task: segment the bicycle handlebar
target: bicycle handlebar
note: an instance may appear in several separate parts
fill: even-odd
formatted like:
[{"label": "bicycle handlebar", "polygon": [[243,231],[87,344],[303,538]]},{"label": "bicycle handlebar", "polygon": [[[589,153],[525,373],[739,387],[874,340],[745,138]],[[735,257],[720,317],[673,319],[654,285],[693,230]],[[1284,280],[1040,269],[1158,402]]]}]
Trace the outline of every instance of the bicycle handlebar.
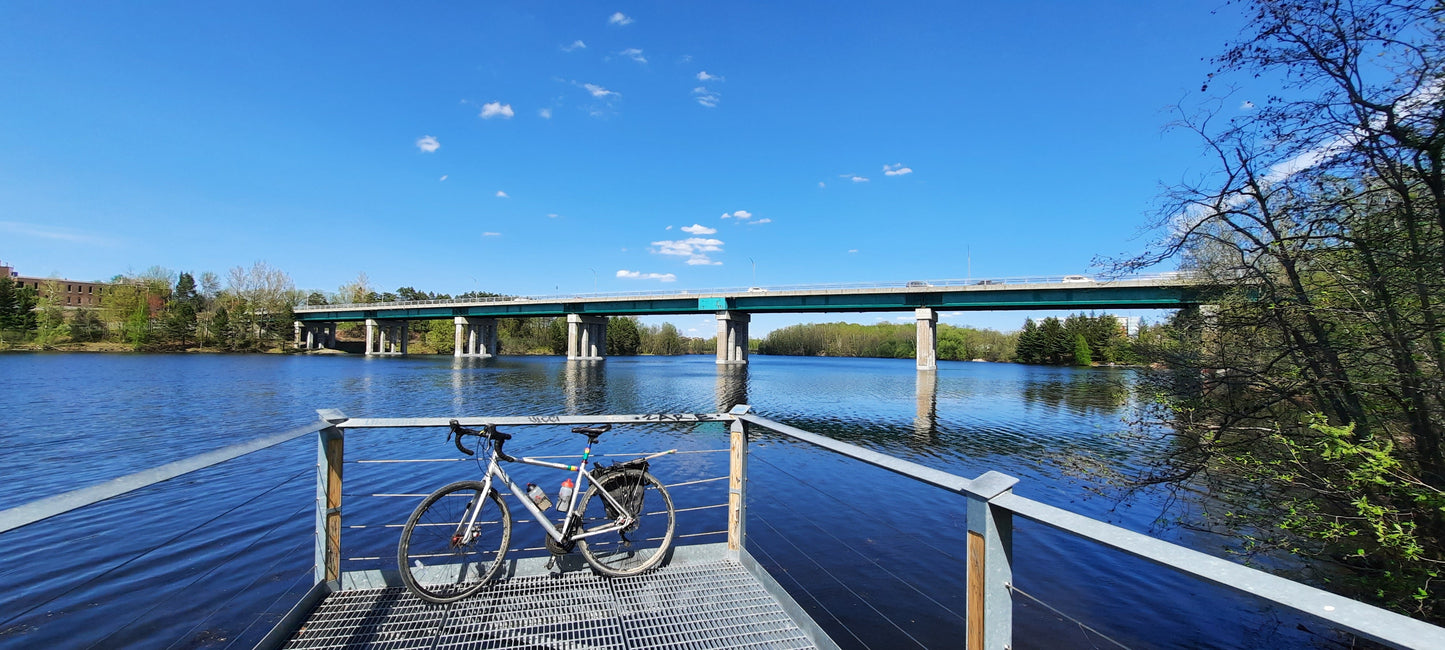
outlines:
[{"label": "bicycle handlebar", "polygon": [[497,431],[495,424],[485,424],[485,433],[463,427],[454,418],[449,422],[448,440],[454,433],[456,437],[454,443],[458,450],[470,456],[474,456],[476,452],[463,446],[461,439],[463,435],[474,435],[480,438],[484,436],[495,442],[495,449],[498,459],[509,462],[516,460],[503,452],[503,445],[505,441],[511,439],[512,435]]}]

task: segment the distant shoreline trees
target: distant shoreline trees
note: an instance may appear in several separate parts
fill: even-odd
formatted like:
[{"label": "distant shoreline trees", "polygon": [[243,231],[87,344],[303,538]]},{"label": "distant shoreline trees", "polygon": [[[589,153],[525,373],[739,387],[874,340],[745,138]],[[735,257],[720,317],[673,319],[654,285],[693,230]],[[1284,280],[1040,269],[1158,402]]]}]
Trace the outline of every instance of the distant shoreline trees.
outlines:
[{"label": "distant shoreline trees", "polygon": [[[870,325],[838,322],[817,324],[800,324],[774,330],[758,342],[756,353],[766,355],[895,358],[913,358],[916,354],[916,324],[881,323]],[[939,324],[937,353],[940,360],[966,360],[1009,361],[1013,359],[1017,336],[1013,334]]]}]

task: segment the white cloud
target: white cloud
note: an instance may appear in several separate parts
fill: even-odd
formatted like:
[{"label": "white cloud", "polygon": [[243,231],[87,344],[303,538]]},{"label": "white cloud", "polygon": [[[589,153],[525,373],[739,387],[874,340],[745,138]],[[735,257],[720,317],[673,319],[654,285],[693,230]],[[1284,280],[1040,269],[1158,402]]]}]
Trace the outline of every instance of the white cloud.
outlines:
[{"label": "white cloud", "polygon": [[849,249],[847,252],[851,254],[855,254],[859,252],[859,249]]},{"label": "white cloud", "polygon": [[440,143],[434,136],[427,135],[416,140],[415,144],[421,152],[431,153],[440,148]]},{"label": "white cloud", "polygon": [[914,171],[911,168],[905,167],[900,163],[898,164],[889,165],[885,164],[883,167],[884,174],[887,176],[898,176],[910,174]]},{"label": "white cloud", "polygon": [[1252,101],[1244,100],[1239,107],[1240,110],[1247,111],[1255,109],[1255,105]]},{"label": "white cloud", "polygon": [[514,116],[514,112],[512,108],[509,104],[503,104],[499,102],[491,102],[483,105],[479,116],[484,119],[490,119],[496,117],[500,117],[508,119]]},{"label": "white cloud", "polygon": [[732,217],[737,219],[744,220],[750,219],[753,215],[749,212],[745,210],[738,210],[732,213]]},{"label": "white cloud", "polygon": [[769,218],[765,218],[750,222],[750,223],[755,224],[763,224],[770,223],[773,221]]},{"label": "white cloud", "polygon": [[818,187],[821,188],[826,188],[826,183],[821,181],[818,183]]},{"label": "white cloud", "polygon": [[499,190],[498,190],[495,195],[498,198],[509,198],[509,195],[503,191]]},{"label": "white cloud", "polygon": [[848,178],[854,183],[860,183],[869,182],[869,178],[854,175]]},{"label": "white cloud", "polygon": [[620,55],[627,57],[639,63],[647,63],[647,59],[643,55],[643,50],[636,48],[630,48],[619,52]]},{"label": "white cloud", "polygon": [[583,41],[579,39],[570,44],[571,45],[562,46],[562,51],[567,52],[571,52],[580,49],[585,49],[587,46]]},{"label": "white cloud", "polygon": [[110,239],[68,229],[31,224],[22,222],[0,221],[0,231],[6,231],[20,235],[48,239],[77,243],[110,246],[119,243]]},{"label": "white cloud", "polygon": [[616,12],[609,17],[608,22],[610,24],[621,26],[629,25],[634,22],[634,20],[620,12]]},{"label": "white cloud", "polygon": [[719,93],[700,86],[693,89],[694,98],[699,104],[709,108],[716,107],[720,100]]},{"label": "white cloud", "polygon": [[710,80],[724,81],[725,79],[721,76],[709,74],[708,72],[704,71],[700,71],[695,77],[700,81],[712,81]]},{"label": "white cloud", "polygon": [[654,279],[663,282],[672,282],[676,280],[675,274],[669,273],[643,273],[639,271],[621,270],[616,271],[616,277],[630,279]]},{"label": "white cloud", "polygon": [[448,177],[448,175],[442,175],[439,180],[440,181],[446,181]]},{"label": "white cloud", "polygon": [[604,98],[611,96],[617,96],[620,94],[595,84],[587,83],[582,85],[593,97]]},{"label": "white cloud", "polygon": [[548,108],[543,108],[538,110],[538,114],[541,118],[546,119],[551,119],[552,115],[552,109]]},{"label": "white cloud", "polygon": [[718,265],[722,263],[711,259],[706,253],[719,253],[723,251],[723,241],[712,238],[693,237],[682,240],[666,240],[650,242],[653,247],[652,252],[657,254],[688,257],[687,264],[692,265]]},{"label": "white cloud", "polygon": [[[713,228],[706,227],[699,224],[695,224],[691,226],[682,227],[681,230],[688,233],[696,235],[707,235],[714,234],[718,231]],[[670,225],[667,229],[671,229]]]},{"label": "white cloud", "polygon": [[497,237],[502,234],[498,232],[493,232],[487,231],[489,232],[483,232],[483,237]]},{"label": "white cloud", "polygon": [[553,219],[557,218],[560,216],[556,213],[550,213],[546,217]]}]

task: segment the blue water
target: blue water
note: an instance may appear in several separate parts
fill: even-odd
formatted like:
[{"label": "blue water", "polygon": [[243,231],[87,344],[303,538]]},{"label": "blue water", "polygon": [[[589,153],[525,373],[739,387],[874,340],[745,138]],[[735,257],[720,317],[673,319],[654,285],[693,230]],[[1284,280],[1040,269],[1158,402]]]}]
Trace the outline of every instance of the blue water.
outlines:
[{"label": "blue water", "polygon": [[[710,357],[613,358],[597,364],[524,356],[481,361],[431,357],[0,354],[1,509],[308,423],[318,408],[336,408],[353,417],[715,412],[746,402],[762,416],[968,477],[994,469],[1016,477],[1022,495],[1217,554],[1222,540],[1178,530],[1155,530],[1156,517],[1168,513],[1163,496],[1143,491],[1122,502],[1094,493],[1108,487],[1108,469],[1125,470],[1163,451],[1163,443],[1117,437],[1130,410],[1136,371],[943,362],[936,374],[915,372],[912,360],[753,357],[750,368],[718,367]],[[0,536],[0,647],[251,647],[310,585],[313,568],[315,438],[307,437]],[[748,548],[843,647],[958,647],[962,631],[964,502],[960,497],[783,437],[762,433],[753,440],[748,471]],[[1015,598],[1015,648],[1111,647],[1100,633],[1131,647],[1282,647],[1304,643],[1293,618],[1211,586],[1020,520],[1015,526],[1015,583],[1018,588],[1099,632],[1095,633],[1022,596]],[[390,568],[401,522],[419,499],[372,494],[423,494],[451,480],[477,476],[477,466],[465,462],[377,464],[358,460],[455,458],[439,429],[348,431],[344,488],[343,570]],[[601,454],[676,448],[694,452],[659,460],[653,470],[669,485],[726,475],[727,432],[719,424],[691,428],[656,425],[619,428],[599,444]],[[688,543],[722,542],[723,514],[726,486],[714,480],[672,489],[678,508],[703,508],[678,517]],[[523,427],[507,451],[534,456],[580,452],[579,438],[560,427]],[[515,548],[540,547],[541,536],[531,524],[518,524]],[[513,476],[553,489],[561,477],[517,468]]]}]

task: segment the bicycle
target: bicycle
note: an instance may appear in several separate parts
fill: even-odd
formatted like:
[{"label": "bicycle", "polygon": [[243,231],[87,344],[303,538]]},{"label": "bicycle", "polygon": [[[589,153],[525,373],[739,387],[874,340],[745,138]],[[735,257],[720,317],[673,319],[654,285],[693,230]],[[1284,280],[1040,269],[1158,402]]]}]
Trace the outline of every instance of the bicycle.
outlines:
[{"label": "bicycle", "polygon": [[[650,459],[677,451],[671,450],[588,470],[588,461],[600,435],[612,429],[610,424],[597,427],[574,427],[572,431],[589,437],[579,465],[568,465],[527,458],[515,458],[503,452],[503,444],[512,437],[489,424],[481,431],[466,428],[451,419],[448,437],[462,453],[476,457],[476,452],[462,444],[463,435],[477,435],[487,464],[484,479],[450,483],[427,496],[406,521],[398,548],[398,564],[403,581],[411,591],[424,600],[441,604],[455,602],[478,592],[501,571],[510,544],[512,524],[511,510],[493,485],[494,478],[504,484],[546,532],[545,546],[555,557],[571,552],[575,547],[595,572],[611,578],[642,574],[662,562],[674,541],[675,509],[665,486],[648,471]],[[569,496],[559,495],[558,509],[566,514],[559,527],[542,511],[551,506],[546,494],[529,483],[530,492],[521,488],[500,468],[499,460],[575,472],[575,488]]]}]

